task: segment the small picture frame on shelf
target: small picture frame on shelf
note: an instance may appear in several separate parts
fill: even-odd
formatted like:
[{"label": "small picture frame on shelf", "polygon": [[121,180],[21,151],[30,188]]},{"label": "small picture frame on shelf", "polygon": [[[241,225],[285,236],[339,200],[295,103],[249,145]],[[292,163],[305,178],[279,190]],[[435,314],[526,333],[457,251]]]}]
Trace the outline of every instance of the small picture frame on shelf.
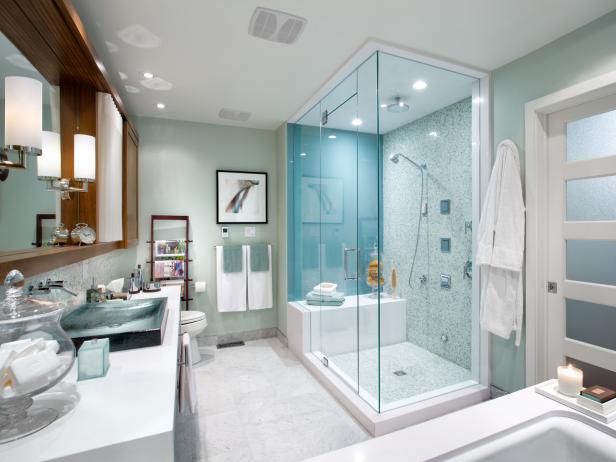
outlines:
[{"label": "small picture frame on shelf", "polygon": [[267,198],[267,173],[216,170],[217,224],[264,224],[268,223]]},{"label": "small picture frame on shelf", "polygon": [[183,241],[177,240],[156,240],[155,243],[155,258],[169,258],[171,259],[180,257],[184,257],[185,253],[185,245]]}]

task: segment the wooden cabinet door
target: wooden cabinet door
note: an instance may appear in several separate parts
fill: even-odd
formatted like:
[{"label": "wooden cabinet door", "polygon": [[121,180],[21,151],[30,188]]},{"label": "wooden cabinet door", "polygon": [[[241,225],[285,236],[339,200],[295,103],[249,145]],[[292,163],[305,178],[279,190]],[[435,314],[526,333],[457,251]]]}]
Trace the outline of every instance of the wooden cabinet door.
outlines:
[{"label": "wooden cabinet door", "polygon": [[127,248],[137,244],[139,236],[138,231],[138,219],[139,221],[138,206],[139,202],[138,197],[139,190],[138,185],[138,147],[139,143],[137,134],[130,124],[125,120],[123,124],[123,224],[123,246]]}]

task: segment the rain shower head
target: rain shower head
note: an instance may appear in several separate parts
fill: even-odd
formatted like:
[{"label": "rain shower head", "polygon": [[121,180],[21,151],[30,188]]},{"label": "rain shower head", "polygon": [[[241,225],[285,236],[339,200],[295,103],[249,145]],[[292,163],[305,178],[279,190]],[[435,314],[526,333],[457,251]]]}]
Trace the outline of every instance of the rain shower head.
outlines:
[{"label": "rain shower head", "polygon": [[389,104],[386,108],[388,112],[395,113],[400,113],[407,112],[410,108],[408,104],[403,101],[400,97],[396,97],[394,103]]},{"label": "rain shower head", "polygon": [[396,164],[398,164],[401,157],[408,161],[409,162],[414,166],[419,169],[427,169],[427,165],[425,164],[421,164],[421,165],[417,163],[408,157],[401,153],[398,153],[390,155],[388,159],[392,162]]}]

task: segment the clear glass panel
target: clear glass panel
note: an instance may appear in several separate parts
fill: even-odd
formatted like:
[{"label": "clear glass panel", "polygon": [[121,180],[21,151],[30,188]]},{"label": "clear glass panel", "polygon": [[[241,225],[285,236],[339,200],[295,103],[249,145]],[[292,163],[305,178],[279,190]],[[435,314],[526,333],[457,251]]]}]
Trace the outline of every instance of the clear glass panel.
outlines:
[{"label": "clear glass panel", "polygon": [[359,291],[357,314],[359,331],[358,335],[359,355],[358,361],[359,379],[359,392],[361,397],[379,411],[379,328],[380,298],[375,295],[383,290],[382,284],[387,278],[382,272],[383,267],[380,253],[379,224],[379,204],[381,196],[381,167],[379,151],[377,91],[377,55],[375,54],[357,70],[358,88],[358,103],[354,119],[362,124],[355,127],[358,138],[358,167],[357,171],[358,189],[358,245],[360,250]]},{"label": "clear glass panel", "polygon": [[605,348],[616,350],[616,335],[614,335],[614,326],[616,326],[616,307],[609,306],[576,300],[570,299],[566,299],[566,337]]},{"label": "clear glass panel", "polygon": [[[395,293],[399,298],[385,298],[381,299],[380,364],[381,411],[443,393],[445,388],[466,383],[470,380],[473,354],[472,317],[472,281],[463,271],[467,262],[472,261],[472,165],[473,89],[476,79],[405,59],[381,53],[379,57],[379,121],[382,138],[383,200],[382,208],[384,272],[390,282],[393,270],[397,272],[397,288],[386,283],[387,291]],[[449,252],[441,251],[441,238],[449,239]],[[449,201],[449,213],[441,213],[440,201]],[[441,287],[441,274],[450,281],[447,287]],[[420,81],[426,82],[426,88],[421,89]]]},{"label": "clear glass panel", "polygon": [[[335,300],[325,301],[321,309],[321,340],[322,352],[328,359],[330,368],[339,373],[354,390],[358,391],[357,346],[357,317],[356,310],[358,289],[357,285],[358,259],[357,232],[357,211],[358,207],[357,186],[357,134],[351,123],[357,107],[356,84],[356,75],[352,74],[323,101],[321,108],[323,113],[324,104],[329,105],[327,122],[321,124],[321,175],[319,184],[305,183],[306,196],[320,205],[321,273],[320,281],[337,284]],[[343,305],[336,298],[342,297]],[[349,80],[356,85],[348,85]]]},{"label": "clear glass panel", "polygon": [[290,124],[288,132],[288,142],[291,148],[292,155],[289,161],[289,173],[292,180],[292,195],[294,207],[288,221],[289,230],[289,236],[293,236],[289,250],[289,300],[304,300],[306,294],[320,279],[320,212],[318,204],[315,209],[309,209],[305,204],[306,200],[302,195],[302,178],[319,178],[321,173],[320,159],[321,155],[320,136],[320,112],[318,104],[295,124]]},{"label": "clear glass panel", "polygon": [[616,241],[598,240],[594,241],[588,240],[568,240],[566,243],[566,277],[570,280],[610,285],[616,285]]},{"label": "clear glass panel", "polygon": [[572,180],[566,181],[566,213],[568,221],[591,221],[616,220],[616,176],[601,177]]},{"label": "clear glass panel", "polygon": [[567,161],[587,160],[612,155],[616,155],[616,138],[613,133],[616,133],[616,110],[604,113],[574,121],[567,124]]}]

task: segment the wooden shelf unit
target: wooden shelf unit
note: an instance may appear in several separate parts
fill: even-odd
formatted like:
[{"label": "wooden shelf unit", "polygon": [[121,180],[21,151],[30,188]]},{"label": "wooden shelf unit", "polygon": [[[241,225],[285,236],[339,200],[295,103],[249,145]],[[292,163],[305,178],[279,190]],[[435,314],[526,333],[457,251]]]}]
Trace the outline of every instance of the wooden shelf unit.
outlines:
[{"label": "wooden shelf unit", "polygon": [[[184,291],[181,299],[185,304],[185,309],[189,311],[189,304],[193,299],[190,295],[190,291],[189,283],[193,280],[189,276],[189,265],[193,260],[189,258],[189,246],[193,241],[189,239],[189,216],[181,215],[151,215],[150,238],[147,242],[150,248],[149,260],[145,262],[150,265],[150,281],[156,281],[182,280],[184,284]],[[184,278],[172,278],[168,279],[154,278],[154,265],[156,261],[155,254],[155,245],[156,241],[154,237],[154,225],[156,221],[181,221],[185,222],[185,239],[176,239],[185,241],[184,264]]]}]

